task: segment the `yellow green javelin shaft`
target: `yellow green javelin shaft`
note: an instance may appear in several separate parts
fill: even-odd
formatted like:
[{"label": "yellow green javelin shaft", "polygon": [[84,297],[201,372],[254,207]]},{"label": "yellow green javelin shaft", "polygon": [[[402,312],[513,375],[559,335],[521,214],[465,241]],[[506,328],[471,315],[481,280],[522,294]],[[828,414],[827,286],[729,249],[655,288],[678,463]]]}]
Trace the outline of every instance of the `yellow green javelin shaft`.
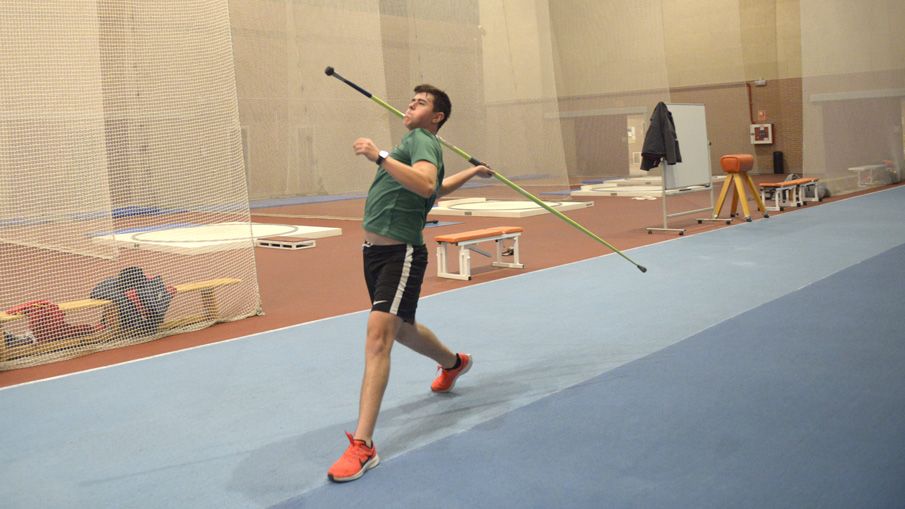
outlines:
[{"label": "yellow green javelin shaft", "polygon": [[[637,267],[642,273],[646,273],[647,268],[637,263],[626,255],[620,250],[588,229],[527,191],[496,171],[493,171],[493,176],[500,181],[518,193],[535,203],[593,239],[602,244]],[[382,99],[374,95],[338,74],[332,67],[327,67],[324,72],[328,76],[332,76],[347,84],[387,110],[400,118],[404,117],[403,113]],[[487,165],[441,137],[437,136],[438,140],[444,145],[474,165]]]}]

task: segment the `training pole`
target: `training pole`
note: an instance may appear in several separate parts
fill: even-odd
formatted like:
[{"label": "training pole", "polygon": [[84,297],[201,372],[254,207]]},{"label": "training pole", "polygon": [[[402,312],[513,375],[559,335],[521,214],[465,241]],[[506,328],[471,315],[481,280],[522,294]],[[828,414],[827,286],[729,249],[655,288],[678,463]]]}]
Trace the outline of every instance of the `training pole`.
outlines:
[{"label": "training pole", "polygon": [[[643,273],[647,273],[647,268],[637,263],[626,255],[620,250],[588,229],[554,208],[494,170],[493,176],[512,189],[556,216],[575,228],[584,233],[594,240],[602,244],[634,265]],[[348,85],[398,117],[403,118],[404,114],[393,106],[354,83],[336,73],[333,67],[326,67],[325,74],[334,77]],[[465,159],[471,164],[489,166],[437,135],[438,140],[444,145]]]}]

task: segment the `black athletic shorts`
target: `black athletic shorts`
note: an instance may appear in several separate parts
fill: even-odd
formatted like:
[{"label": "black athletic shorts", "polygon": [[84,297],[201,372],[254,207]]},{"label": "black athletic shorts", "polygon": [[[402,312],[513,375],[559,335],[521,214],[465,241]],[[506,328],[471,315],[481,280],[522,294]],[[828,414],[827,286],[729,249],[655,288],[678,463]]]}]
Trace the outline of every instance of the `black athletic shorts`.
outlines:
[{"label": "black athletic shorts", "polygon": [[414,324],[416,310],[427,265],[427,250],[424,245],[416,246],[405,244],[382,246],[365,242],[363,246],[363,261],[365,278],[372,304],[371,310],[386,312],[397,316],[406,322]]}]

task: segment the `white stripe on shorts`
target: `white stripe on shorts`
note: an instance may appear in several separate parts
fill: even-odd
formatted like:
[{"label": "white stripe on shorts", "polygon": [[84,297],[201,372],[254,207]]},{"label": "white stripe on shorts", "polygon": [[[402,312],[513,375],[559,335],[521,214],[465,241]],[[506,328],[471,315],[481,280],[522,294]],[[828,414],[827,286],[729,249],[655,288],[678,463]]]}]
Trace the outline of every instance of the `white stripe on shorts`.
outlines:
[{"label": "white stripe on shorts", "polygon": [[407,244],[403,267],[396,293],[392,302],[389,313],[395,315],[396,315],[407,284],[413,259],[413,247],[411,244]]}]

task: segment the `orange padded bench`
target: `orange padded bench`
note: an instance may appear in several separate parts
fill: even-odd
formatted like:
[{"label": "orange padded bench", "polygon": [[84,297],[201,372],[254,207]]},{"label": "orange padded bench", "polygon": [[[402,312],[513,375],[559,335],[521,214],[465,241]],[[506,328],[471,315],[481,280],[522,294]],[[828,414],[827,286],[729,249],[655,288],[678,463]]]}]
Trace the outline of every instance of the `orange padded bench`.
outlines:
[{"label": "orange padded bench", "polygon": [[[519,237],[523,231],[522,227],[508,226],[501,226],[451,234],[441,235],[434,238],[437,243],[438,277],[465,280],[471,280],[471,263],[470,252],[473,251],[491,258],[491,254],[478,249],[474,246],[482,242],[494,241],[496,246],[495,260],[490,264],[495,267],[514,268],[525,268],[520,262]],[[455,245],[459,247],[459,273],[451,273],[448,269],[446,249],[448,245]],[[506,262],[502,261],[504,242],[512,241],[512,250],[513,262]]]},{"label": "orange padded bench", "polygon": [[[783,211],[785,205],[790,205],[795,207],[799,207],[806,204],[807,201],[820,201],[816,186],[819,179],[815,178],[800,178],[781,182],[767,183],[759,183],[761,197],[764,202],[768,202],[767,193],[772,191],[773,207],[767,207],[767,210],[776,211]],[[811,198],[807,198],[807,188],[811,188],[812,194]]]}]

